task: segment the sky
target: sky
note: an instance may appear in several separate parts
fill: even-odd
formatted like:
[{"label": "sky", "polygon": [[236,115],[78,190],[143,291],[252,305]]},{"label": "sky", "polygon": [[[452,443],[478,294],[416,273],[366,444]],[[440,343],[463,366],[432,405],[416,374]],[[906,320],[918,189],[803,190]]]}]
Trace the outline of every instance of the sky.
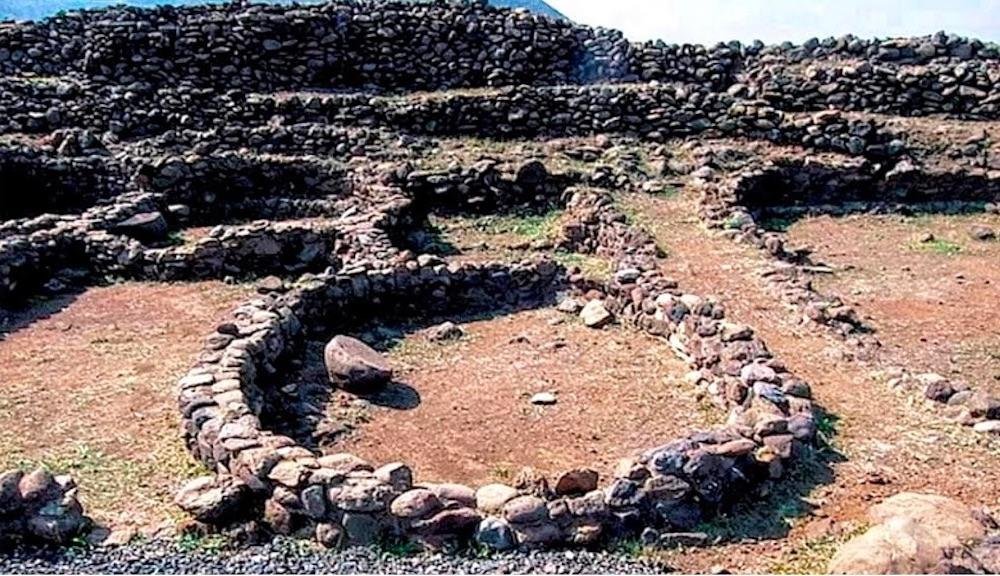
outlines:
[{"label": "sky", "polygon": [[740,40],[745,42],[758,39],[771,44],[787,40],[799,43],[812,37],[840,36],[849,33],[862,37],[879,37],[924,35],[943,30],[988,41],[1000,42],[1000,0],[546,0],[554,7],[576,22],[620,29],[632,40],[662,39],[669,43],[713,43],[717,41]]},{"label": "sky", "polygon": [[[839,36],[848,33],[863,37],[880,37],[924,35],[941,30],[1000,43],[1000,0],[546,0],[554,7],[576,22],[620,29],[632,40],[662,39],[669,43],[713,43],[718,41],[739,40],[746,42],[756,39],[771,43],[789,40],[799,44],[811,37]],[[0,17],[51,12],[60,8],[113,3],[109,0],[0,0]],[[131,3],[155,3],[163,0],[127,0]],[[172,0],[173,3],[194,3],[199,0]]]}]

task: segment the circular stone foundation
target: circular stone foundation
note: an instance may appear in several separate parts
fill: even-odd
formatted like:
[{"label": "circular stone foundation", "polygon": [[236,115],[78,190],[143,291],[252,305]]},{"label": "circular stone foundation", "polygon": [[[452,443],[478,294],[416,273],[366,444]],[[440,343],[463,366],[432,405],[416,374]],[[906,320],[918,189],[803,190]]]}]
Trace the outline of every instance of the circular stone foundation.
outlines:
[{"label": "circular stone foundation", "polygon": [[[339,391],[328,398],[325,421],[347,423],[340,439],[321,449],[326,452],[350,452],[373,462],[406,461],[426,482],[460,482],[473,485],[510,481],[522,467],[528,466],[550,476],[571,468],[591,467],[608,478],[619,457],[637,452],[690,429],[710,426],[714,410],[699,409],[694,389],[682,380],[687,368],[666,346],[640,333],[611,326],[600,331],[584,326],[576,316],[545,308],[464,322],[454,317],[466,333],[461,339],[432,342],[426,329],[406,333],[387,350],[397,378],[384,394],[358,398]],[[300,375],[323,381],[322,367],[316,368],[314,353]],[[553,393],[557,401],[551,405],[532,404],[534,394]]]}]

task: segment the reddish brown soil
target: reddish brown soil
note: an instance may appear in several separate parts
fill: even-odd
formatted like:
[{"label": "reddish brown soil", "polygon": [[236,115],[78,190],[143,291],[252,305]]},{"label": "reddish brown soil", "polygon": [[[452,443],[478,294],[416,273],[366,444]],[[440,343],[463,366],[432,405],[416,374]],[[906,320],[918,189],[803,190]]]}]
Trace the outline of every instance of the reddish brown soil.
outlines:
[{"label": "reddish brown soil", "polygon": [[137,283],[90,289],[47,318],[34,320],[20,318],[26,326],[0,341],[0,423],[0,469],[44,463],[55,470],[71,472],[79,482],[85,507],[96,520],[116,528],[133,527],[151,529],[178,516],[172,504],[173,493],[180,483],[199,470],[179,439],[174,385],[199,351],[204,334],[248,294],[247,287],[231,287],[215,282],[172,285]]},{"label": "reddish brown soil", "polygon": [[[726,304],[731,318],[753,325],[776,355],[812,385],[817,402],[837,419],[833,446],[842,462],[831,461],[833,478],[817,478],[818,486],[801,494],[818,507],[807,515],[788,514],[786,530],[768,530],[753,518],[736,516],[719,522],[745,541],[664,556],[671,565],[684,572],[704,572],[716,564],[735,571],[821,571],[845,532],[864,525],[864,512],[870,504],[897,492],[909,490],[951,495],[971,505],[996,505],[1000,500],[1000,484],[994,481],[1000,471],[1000,444],[944,419],[939,412],[927,410],[872,378],[877,367],[847,362],[836,352],[843,344],[824,331],[799,324],[796,315],[771,295],[759,273],[767,258],[755,249],[735,243],[705,230],[696,216],[696,193],[687,189],[675,198],[632,196],[626,201],[635,208],[635,219],[650,228],[670,253],[663,268],[691,292],[718,295]],[[757,509],[764,511],[801,508],[800,495],[793,493]]]},{"label": "reddish brown soil", "polygon": [[[813,218],[795,223],[788,232],[793,243],[812,245],[816,251],[816,258],[837,269],[835,274],[817,279],[815,285],[821,290],[838,293],[870,319],[885,347],[885,360],[916,369],[940,372],[1000,396],[1000,308],[996,305],[1000,300],[1000,241],[985,242],[972,239],[967,231],[974,222],[1000,230],[1000,215],[972,215],[905,218],[890,216],[854,216],[843,218]],[[931,233],[940,243],[920,243],[920,235]]]},{"label": "reddish brown soil", "polygon": [[[414,467],[419,480],[464,482],[474,485],[509,479],[526,465],[551,475],[575,467],[590,466],[607,475],[619,458],[661,444],[720,415],[714,408],[700,407],[691,385],[683,381],[686,366],[674,357],[666,344],[634,332],[613,328],[598,330],[585,327],[574,318],[547,308],[464,324],[467,334],[461,341],[449,344],[429,343],[421,333],[412,334],[390,354],[400,370],[399,380],[415,389],[420,395],[419,405],[410,410],[377,409],[372,420],[336,449],[350,451],[379,463],[402,460]],[[533,406],[529,401],[533,393],[556,392],[559,402],[552,406]]]}]

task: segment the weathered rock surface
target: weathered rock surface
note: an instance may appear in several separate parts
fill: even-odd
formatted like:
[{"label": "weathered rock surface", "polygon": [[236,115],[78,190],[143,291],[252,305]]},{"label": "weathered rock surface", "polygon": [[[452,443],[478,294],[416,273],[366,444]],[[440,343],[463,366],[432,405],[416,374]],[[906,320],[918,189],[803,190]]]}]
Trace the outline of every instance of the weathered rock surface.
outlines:
[{"label": "weathered rock surface", "polygon": [[326,367],[331,382],[350,391],[360,393],[371,393],[383,387],[392,379],[393,371],[387,360],[377,352],[361,341],[347,336],[337,335],[327,344],[324,353]]},{"label": "weathered rock surface", "polygon": [[856,573],[867,574],[912,574],[941,572],[945,564],[953,557],[966,554],[986,538],[986,529],[972,510],[957,500],[935,495],[912,493],[900,493],[871,508],[868,514],[874,526],[866,532],[843,545],[830,562],[829,572],[836,574]]}]

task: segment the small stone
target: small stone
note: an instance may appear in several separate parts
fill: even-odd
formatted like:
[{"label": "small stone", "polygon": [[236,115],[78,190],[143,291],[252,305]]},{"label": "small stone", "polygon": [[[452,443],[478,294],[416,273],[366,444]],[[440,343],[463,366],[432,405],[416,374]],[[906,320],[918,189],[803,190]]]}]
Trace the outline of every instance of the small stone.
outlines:
[{"label": "small stone", "polygon": [[518,496],[518,491],[512,487],[504,484],[495,483],[484,485],[477,490],[475,495],[477,508],[482,511],[489,514],[499,514],[506,503]]},{"label": "small stone", "polygon": [[986,420],[975,424],[974,423],[973,429],[975,432],[994,435],[1000,435],[1000,420]]},{"label": "small stone", "polygon": [[606,308],[602,300],[595,299],[590,301],[585,305],[580,313],[580,317],[586,327],[599,328],[604,326],[610,322],[614,318]]},{"label": "small stone", "polygon": [[380,539],[382,532],[382,528],[377,519],[373,516],[368,514],[351,512],[344,513],[342,521],[343,528],[350,543],[359,546],[369,546],[376,543]]},{"label": "small stone", "polygon": [[772,383],[777,381],[777,375],[775,371],[767,365],[759,363],[752,363],[742,367],[740,373],[740,377],[746,384],[751,385],[756,382]]},{"label": "small stone", "polygon": [[375,469],[366,460],[349,453],[336,453],[318,457],[317,462],[322,469],[329,469],[337,473],[345,476],[353,472],[362,471],[372,472]]},{"label": "small stone", "polygon": [[433,492],[445,503],[456,503],[466,507],[475,507],[476,503],[475,491],[471,488],[465,485],[452,483],[441,483],[424,486]]},{"label": "small stone", "polygon": [[412,524],[412,529],[420,534],[429,535],[470,536],[482,518],[475,509],[467,507],[453,507],[441,511],[424,520],[417,521]]},{"label": "small stone", "polygon": [[512,524],[530,524],[540,522],[544,520],[548,517],[548,511],[545,501],[540,498],[533,496],[519,496],[507,502],[503,507],[503,514],[505,519]]},{"label": "small stone", "polygon": [[554,393],[546,392],[541,392],[535,394],[531,397],[530,402],[535,405],[553,405],[557,403],[557,398]]},{"label": "small stone", "polygon": [[19,483],[23,476],[22,472],[18,470],[11,470],[0,475],[0,515],[3,515],[18,511],[23,507],[23,501],[19,489]]},{"label": "small stone", "polygon": [[412,485],[412,471],[408,466],[399,462],[384,465],[376,469],[374,473],[375,478],[383,482],[392,486],[395,490],[400,491],[408,490]]},{"label": "small stone", "polygon": [[556,308],[558,311],[571,314],[575,314],[580,312],[584,306],[578,299],[571,297],[567,297],[560,301]]},{"label": "small stone", "polygon": [[110,227],[108,231],[118,234],[126,235],[141,241],[157,241],[162,240],[167,237],[169,228],[165,219],[159,211],[136,214]]},{"label": "small stone", "polygon": [[200,477],[188,482],[180,489],[175,497],[175,503],[197,520],[208,524],[223,525],[249,508],[247,502],[250,496],[249,486],[232,476],[218,475]]},{"label": "small stone", "polygon": [[596,490],[598,483],[599,476],[596,471],[589,469],[575,469],[563,473],[557,480],[554,489],[555,493],[560,496],[584,494]]},{"label": "small stone", "polygon": [[991,228],[984,225],[976,224],[971,226],[969,233],[972,238],[979,241],[990,241],[996,239],[996,232]]},{"label": "small stone", "polygon": [[924,392],[925,397],[936,402],[946,403],[955,392],[955,391],[950,382],[944,379],[940,379],[926,384]]},{"label": "small stone", "polygon": [[274,276],[267,276],[258,281],[257,286],[257,292],[264,294],[274,292],[281,292],[284,288],[284,282],[280,277]]},{"label": "small stone", "polygon": [[339,524],[327,522],[322,522],[316,524],[315,532],[315,536],[318,543],[327,548],[332,549],[340,547],[344,538],[344,532]]},{"label": "small stone", "polygon": [[441,509],[443,505],[438,497],[432,491],[422,488],[418,488],[406,491],[391,502],[390,511],[397,517],[407,519],[425,518]]},{"label": "small stone", "polygon": [[621,284],[631,284],[638,280],[641,274],[640,270],[633,268],[620,269],[615,274],[615,280]]},{"label": "small stone", "polygon": [[22,500],[27,503],[41,502],[53,499],[58,491],[58,486],[55,481],[55,479],[49,471],[43,468],[37,468],[31,472],[20,477],[18,487],[19,492]]},{"label": "small stone", "polygon": [[476,531],[475,538],[478,543],[490,549],[497,551],[504,551],[513,548],[516,544],[513,532],[509,524],[501,518],[492,517],[488,517],[481,520]]},{"label": "small stone", "polygon": [[464,330],[452,322],[449,321],[427,329],[427,339],[432,342],[441,342],[461,339],[465,334]]}]

